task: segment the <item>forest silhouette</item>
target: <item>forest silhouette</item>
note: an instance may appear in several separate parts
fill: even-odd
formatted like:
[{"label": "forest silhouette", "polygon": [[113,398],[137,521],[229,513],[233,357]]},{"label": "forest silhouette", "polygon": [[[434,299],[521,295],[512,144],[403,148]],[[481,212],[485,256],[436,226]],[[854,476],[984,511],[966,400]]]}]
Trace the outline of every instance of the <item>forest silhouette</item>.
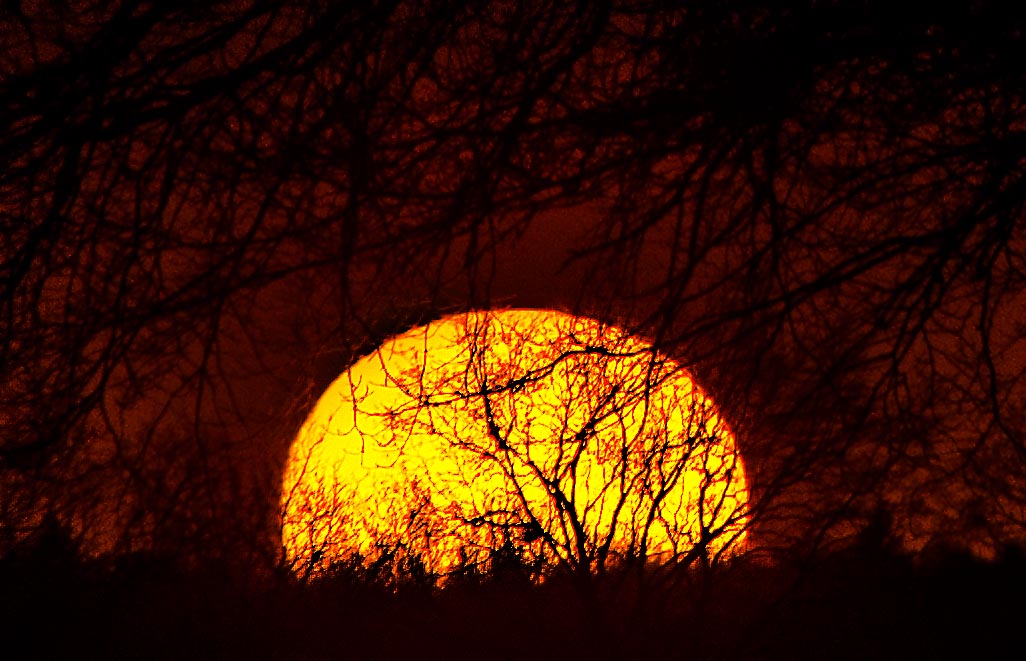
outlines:
[{"label": "forest silhouette", "polygon": [[[1023,208],[1026,197],[1026,8],[983,0],[943,3],[610,0],[605,2],[292,1],[154,3],[9,1],[0,8],[0,470],[0,582],[11,632],[41,631],[39,655],[103,650],[119,656],[351,655],[355,649],[391,656],[429,648],[490,656],[688,653],[698,656],[907,656],[1008,640],[1021,613],[996,606],[1022,582],[1026,522],[1026,375]],[[389,338],[450,313],[513,307],[549,308],[600,320],[632,333],[695,375],[735,432],[750,492],[744,555],[653,574],[642,558],[592,581],[522,571],[522,557],[507,547],[445,587],[410,556],[336,563],[327,579],[306,581],[287,570],[281,537],[280,490],[290,444],[317,398],[336,377]]]}]

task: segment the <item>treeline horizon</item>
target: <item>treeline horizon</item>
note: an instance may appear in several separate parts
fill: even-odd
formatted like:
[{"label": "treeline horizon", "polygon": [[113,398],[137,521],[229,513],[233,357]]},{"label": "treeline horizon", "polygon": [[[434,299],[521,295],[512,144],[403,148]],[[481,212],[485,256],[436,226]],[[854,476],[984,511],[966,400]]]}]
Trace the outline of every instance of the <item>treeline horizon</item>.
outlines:
[{"label": "treeline horizon", "polygon": [[988,561],[951,548],[916,558],[873,541],[806,563],[770,564],[739,556],[716,566],[649,574],[644,567],[615,569],[585,587],[574,575],[554,575],[539,583],[511,563],[449,577],[441,584],[409,567],[340,563],[319,576],[303,579],[285,567],[258,580],[240,578],[226,562],[184,565],[181,559],[142,552],[115,560],[78,557],[68,533],[55,528],[0,560],[0,594],[4,595],[0,628],[11,645],[22,645],[31,657],[72,656],[83,658],[407,658],[412,655],[453,658],[593,657],[648,658],[659,655],[700,659],[913,658],[962,652],[993,658],[1017,648],[1024,608],[1019,596],[1026,587],[1026,550],[1012,546]]}]

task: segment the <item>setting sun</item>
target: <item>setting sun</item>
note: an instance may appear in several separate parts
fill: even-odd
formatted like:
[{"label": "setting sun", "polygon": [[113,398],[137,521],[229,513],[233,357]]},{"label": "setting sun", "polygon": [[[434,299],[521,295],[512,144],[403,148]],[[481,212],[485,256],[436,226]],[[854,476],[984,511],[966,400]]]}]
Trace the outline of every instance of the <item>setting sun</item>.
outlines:
[{"label": "setting sun", "polygon": [[348,558],[373,559],[384,553],[415,555],[428,571],[443,575],[459,567],[484,566],[501,548],[537,568],[560,566],[591,571],[634,557],[660,562],[689,561],[734,552],[743,541],[747,492],[744,471],[732,436],[710,400],[679,365],[618,328],[556,311],[504,310],[454,315],[392,338],[341,375],[321,397],[291,447],[282,491],[283,543],[293,570],[310,575]]}]

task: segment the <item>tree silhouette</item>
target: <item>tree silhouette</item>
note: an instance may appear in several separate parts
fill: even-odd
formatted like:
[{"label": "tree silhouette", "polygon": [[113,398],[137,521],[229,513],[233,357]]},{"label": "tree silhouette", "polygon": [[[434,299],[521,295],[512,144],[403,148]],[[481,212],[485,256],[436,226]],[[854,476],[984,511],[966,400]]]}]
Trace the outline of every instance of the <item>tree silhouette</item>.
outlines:
[{"label": "tree silhouette", "polygon": [[368,559],[401,553],[419,558],[436,576],[463,572],[469,567],[508,568],[513,559],[538,577],[558,571],[584,578],[639,561],[662,567],[712,562],[740,551],[748,509],[744,470],[732,435],[709,400],[681,367],[617,328],[569,315],[516,310],[462,315],[407,332],[360,361],[328,389],[295,442],[285,474],[282,535],[291,562],[305,574],[324,569],[355,554]]},{"label": "tree silhouette", "polygon": [[0,161],[0,510],[7,549],[55,510],[92,551],[171,547],[183,553],[272,556],[277,485],[287,443],[312,395],[353,359],[425,316],[509,302],[501,278],[528,278],[538,261],[508,266],[525,244],[566,263],[545,301],[636,331],[699,376],[736,427],[753,486],[751,535],[766,550],[814,551],[851,541],[884,510],[892,512],[886,537],[914,552],[933,542],[966,546],[985,556],[1022,539],[1024,515],[1022,267],[1024,10],[994,3],[809,2],[767,7],[747,2],[404,2],[80,3],[6,3],[0,16]]}]

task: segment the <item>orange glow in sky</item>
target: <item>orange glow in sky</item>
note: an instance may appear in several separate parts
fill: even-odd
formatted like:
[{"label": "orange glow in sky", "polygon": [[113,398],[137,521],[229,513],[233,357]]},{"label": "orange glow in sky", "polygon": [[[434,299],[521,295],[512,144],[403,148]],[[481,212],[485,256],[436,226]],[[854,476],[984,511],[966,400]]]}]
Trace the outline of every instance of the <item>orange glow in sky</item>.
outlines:
[{"label": "orange glow in sky", "polygon": [[443,574],[461,565],[484,564],[499,547],[514,549],[523,559],[541,564],[596,568],[626,557],[668,561],[691,558],[697,546],[710,555],[733,552],[743,544],[747,493],[744,471],[730,431],[685,369],[618,328],[556,311],[514,309],[453,315],[392,338],[341,375],[322,396],[292,444],[282,490],[282,535],[287,557],[297,573],[316,573],[356,553],[369,560],[386,551],[417,554],[429,570]]}]

